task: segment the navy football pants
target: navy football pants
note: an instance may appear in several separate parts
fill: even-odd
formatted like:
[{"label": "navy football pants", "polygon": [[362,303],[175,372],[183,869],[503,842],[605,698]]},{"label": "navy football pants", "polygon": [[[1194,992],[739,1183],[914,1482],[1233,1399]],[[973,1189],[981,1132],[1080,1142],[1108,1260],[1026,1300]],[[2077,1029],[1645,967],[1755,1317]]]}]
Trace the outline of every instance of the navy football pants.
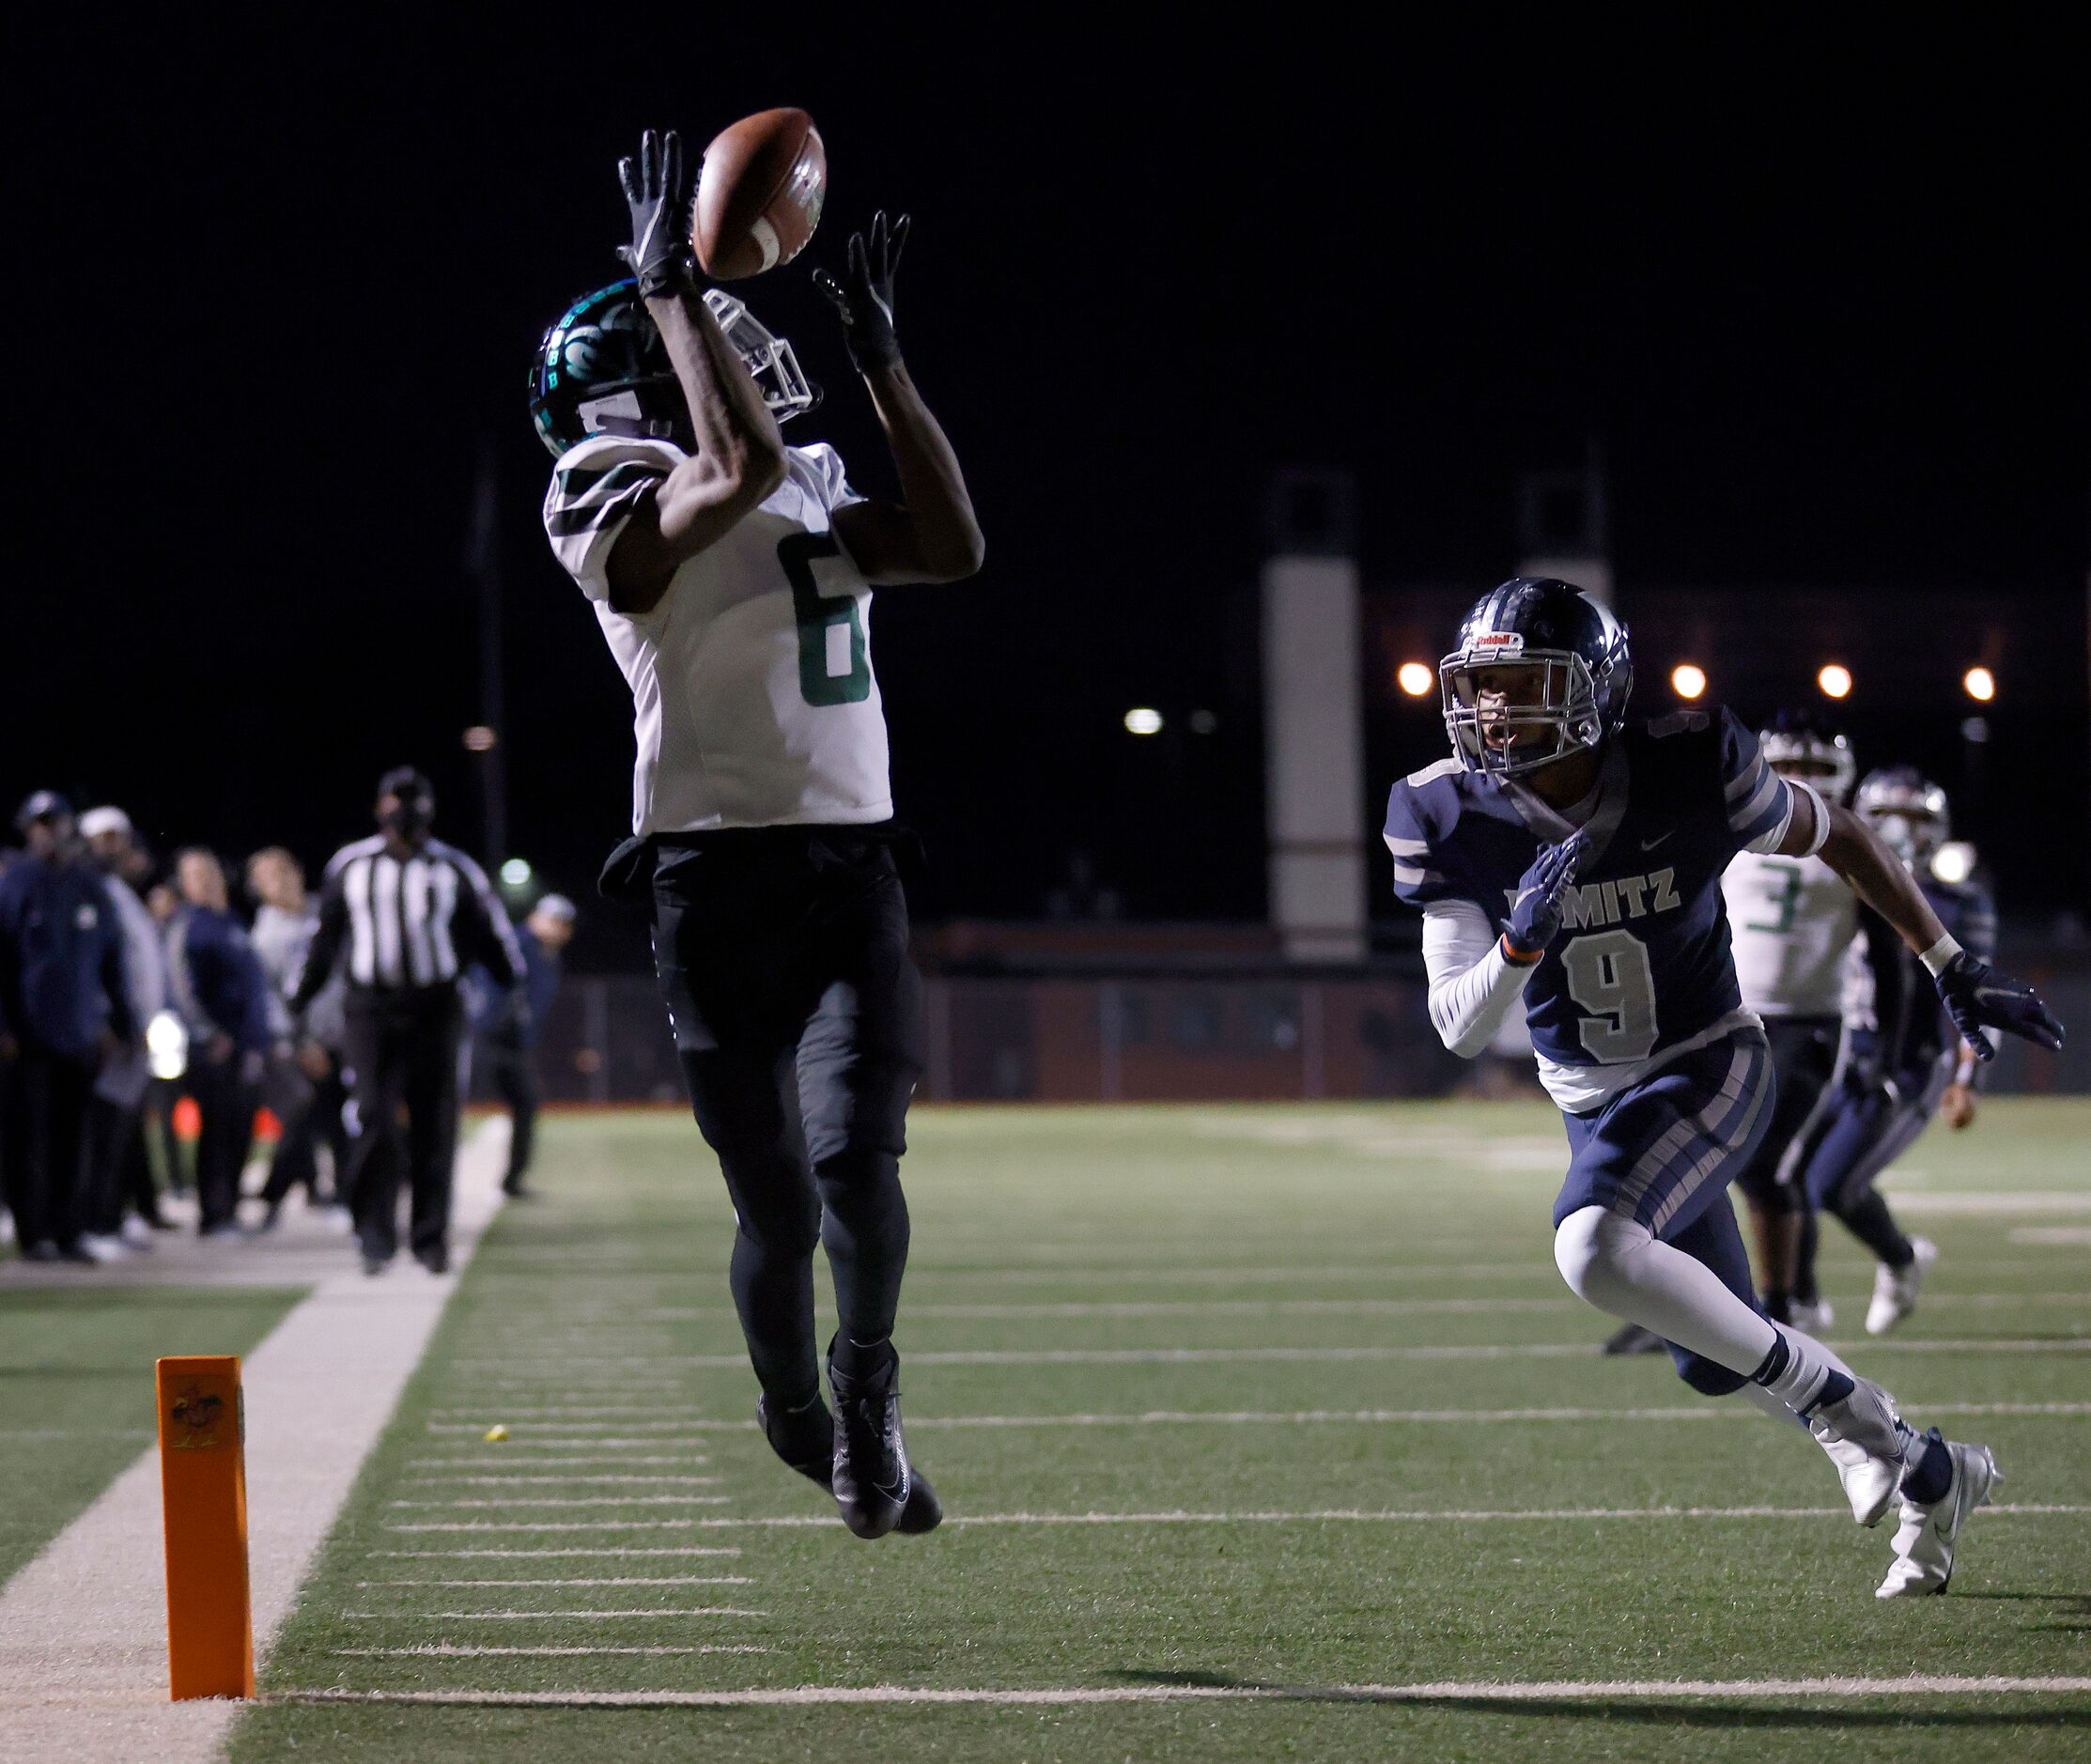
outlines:
[{"label": "navy football pants", "polygon": [[[1572,1214],[1594,1204],[1647,1227],[1655,1237],[1703,1262],[1738,1298],[1758,1310],[1747,1255],[1726,1189],[1755,1154],[1773,1120],[1776,1083],[1764,1035],[1745,1029],[1707,1048],[1677,1058],[1593,1112],[1564,1116],[1572,1161],[1553,1212],[1556,1228]],[[1744,1376],[1673,1345],[1670,1350],[1681,1378],[1708,1395],[1724,1395],[1742,1387]]]}]

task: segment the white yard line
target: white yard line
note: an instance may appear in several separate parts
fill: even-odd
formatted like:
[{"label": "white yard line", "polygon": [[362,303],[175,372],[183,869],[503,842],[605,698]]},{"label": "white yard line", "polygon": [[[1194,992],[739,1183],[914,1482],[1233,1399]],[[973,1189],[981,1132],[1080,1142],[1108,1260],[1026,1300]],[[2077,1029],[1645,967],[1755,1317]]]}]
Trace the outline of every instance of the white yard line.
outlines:
[{"label": "white yard line", "polygon": [[324,1690],[275,1694],[273,1701],[456,1705],[486,1707],[581,1706],[622,1707],[856,1706],[967,1704],[1038,1706],[1196,1701],[1289,1701],[1345,1703],[1417,1703],[1445,1701],[1541,1702],[1565,1700],[1750,1700],[1761,1698],[1895,1698],[1914,1695],[2062,1695],[2091,1692],[2091,1678],[1925,1675],[1886,1678],[1847,1677],[1721,1680],[1444,1680],[1398,1685],[1185,1685],[1017,1689],[811,1686],[756,1690],[561,1691],[509,1692],[457,1690],[398,1692]]},{"label": "white yard line", "polygon": [[704,1463],[711,1461],[708,1453],[637,1456],[619,1455],[529,1457],[519,1454],[510,1461],[500,1448],[478,1455],[409,1461],[409,1467],[426,1469],[488,1468],[512,1462],[517,1467],[562,1467],[576,1464],[656,1465]]},{"label": "white yard line", "polygon": [[[238,1711],[236,1702],[167,1702],[164,1567],[158,1452],[149,1447],[0,1593],[0,1704],[9,1760],[110,1763],[212,1756]],[[459,1277],[429,1277],[414,1267],[373,1281],[356,1270],[351,1241],[293,1253],[326,1273],[243,1363],[253,1611],[257,1661],[265,1658],[366,1455],[384,1429]],[[499,1120],[479,1129],[459,1153],[453,1228],[454,1265],[460,1273],[498,1205],[508,1128]],[[240,1272],[247,1284],[271,1266],[270,1239],[245,1247]],[[139,1366],[142,1391],[151,1368]]]},{"label": "white yard line", "polygon": [[[678,1646],[648,1646],[481,1647],[426,1643],[421,1646],[334,1649],[332,1654],[337,1658],[550,1658],[604,1656],[678,1656],[765,1653],[770,1650],[764,1646],[727,1644]],[[281,1701],[286,1698],[271,1694],[261,1700]]]},{"label": "white yard line", "polygon": [[463,1497],[449,1499],[393,1499],[386,1504],[396,1509],[483,1509],[616,1508],[675,1506],[714,1506],[731,1504],[731,1496],[651,1494],[621,1496],[528,1496],[501,1498]]},{"label": "white yard line", "polygon": [[[909,1418],[906,1425],[913,1430],[984,1428],[1061,1428],[1170,1425],[1449,1424],[1720,1420],[1758,1420],[1762,1413],[1751,1405],[1702,1402],[1694,1406],[1627,1408],[1565,1408],[1312,1411],[1154,1411],[1127,1414],[1081,1414],[1052,1416],[984,1416]],[[2091,1416],[2091,1402],[1912,1403],[1909,1412],[1925,1416]]]},{"label": "white yard line", "polygon": [[2007,1232],[2007,1240],[2012,1243],[2031,1246],[2077,1246],[2091,1245],[2091,1227],[2045,1227],[2041,1228],[2014,1228]]},{"label": "white yard line", "polygon": [[374,1559],[410,1559],[446,1560],[468,1559],[556,1559],[658,1557],[737,1557],[744,1553],[738,1546],[605,1547],[569,1546],[541,1549],[484,1549],[376,1551],[369,1553]]},{"label": "white yard line", "polygon": [[[945,1526],[1206,1524],[1224,1524],[1327,1522],[1445,1524],[1522,1521],[1850,1518],[1849,1508],[1706,1507],[1660,1506],[1637,1508],[1571,1508],[1519,1509],[1326,1509],[1222,1511],[1167,1510],[1128,1512],[961,1514],[946,1516]],[[829,1514],[757,1517],[716,1517],[642,1521],[522,1523],[473,1522],[386,1525],[389,1532],[475,1531],[540,1533],[567,1530],[766,1529],[841,1526],[840,1516]],[[2021,1503],[1986,1507],[1984,1513],[2004,1516],[2091,1516],[2091,1505]]]},{"label": "white yard line", "polygon": [[541,1476],[513,1473],[504,1475],[471,1475],[410,1478],[405,1486],[429,1488],[448,1486],[489,1486],[505,1487],[549,1485],[565,1486],[650,1485],[701,1486],[717,1484],[721,1478],[713,1475],[622,1475]]},{"label": "white yard line", "polygon": [[458,1610],[410,1613],[340,1612],[339,1617],[349,1620],[416,1621],[458,1620],[537,1621],[542,1620],[612,1620],[705,1617],[759,1618],[770,1615],[765,1611],[727,1606],[627,1610],[571,1609],[519,1610]]},{"label": "white yard line", "polygon": [[572,1587],[670,1586],[756,1585],[754,1577],[727,1575],[716,1576],[457,1579],[410,1579],[355,1582],[359,1589],[390,1587],[464,1588],[528,1587],[532,1588]]}]

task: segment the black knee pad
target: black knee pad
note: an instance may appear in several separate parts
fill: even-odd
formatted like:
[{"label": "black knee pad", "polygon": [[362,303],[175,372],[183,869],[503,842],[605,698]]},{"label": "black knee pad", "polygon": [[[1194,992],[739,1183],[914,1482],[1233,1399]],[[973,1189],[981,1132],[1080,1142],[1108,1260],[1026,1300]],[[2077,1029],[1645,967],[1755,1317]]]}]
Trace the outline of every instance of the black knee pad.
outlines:
[{"label": "black knee pad", "polygon": [[1710,1397],[1723,1397],[1733,1394],[1749,1382],[1747,1377],[1695,1354],[1673,1349],[1679,1377],[1696,1390]]}]

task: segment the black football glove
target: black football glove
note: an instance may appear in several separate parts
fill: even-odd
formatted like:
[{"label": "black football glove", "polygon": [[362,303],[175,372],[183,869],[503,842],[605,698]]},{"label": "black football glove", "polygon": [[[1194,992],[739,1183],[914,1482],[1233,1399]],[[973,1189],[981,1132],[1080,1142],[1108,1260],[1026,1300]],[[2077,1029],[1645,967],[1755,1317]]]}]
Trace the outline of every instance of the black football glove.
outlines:
[{"label": "black football glove", "polygon": [[2051,1049],[2060,1049],[2064,1037],[2063,1026],[2031,987],[1997,970],[1962,949],[1936,977],[1937,990],[1960,1035],[1985,1061],[1995,1058],[1994,1042],[1983,1032],[1986,1027],[2003,1029]]},{"label": "black football glove", "polygon": [[868,374],[897,365],[901,357],[894,328],[894,275],[911,222],[905,214],[890,226],[884,210],[878,210],[871,223],[868,245],[865,235],[853,233],[848,240],[846,278],[841,281],[823,268],[813,272],[815,285],[838,308],[852,360],[860,373]]},{"label": "black football glove", "polygon": [[694,266],[689,240],[690,204],[680,138],[674,130],[661,134],[646,130],[636,163],[630,156],[620,160],[617,174],[629,209],[633,243],[619,247],[617,254],[636,278],[641,297],[649,298],[692,285]]}]

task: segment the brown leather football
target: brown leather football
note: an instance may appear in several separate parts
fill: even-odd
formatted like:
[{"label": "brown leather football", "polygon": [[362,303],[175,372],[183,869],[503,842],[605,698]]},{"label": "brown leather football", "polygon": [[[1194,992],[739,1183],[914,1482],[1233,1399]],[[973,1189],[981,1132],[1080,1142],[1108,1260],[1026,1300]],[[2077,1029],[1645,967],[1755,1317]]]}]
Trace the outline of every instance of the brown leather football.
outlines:
[{"label": "brown leather football", "polygon": [[807,112],[782,107],[752,115],[722,131],[705,150],[694,206],[692,245],[704,271],[720,282],[746,278],[791,261],[812,238],[820,217],[828,178],[823,141]]}]

